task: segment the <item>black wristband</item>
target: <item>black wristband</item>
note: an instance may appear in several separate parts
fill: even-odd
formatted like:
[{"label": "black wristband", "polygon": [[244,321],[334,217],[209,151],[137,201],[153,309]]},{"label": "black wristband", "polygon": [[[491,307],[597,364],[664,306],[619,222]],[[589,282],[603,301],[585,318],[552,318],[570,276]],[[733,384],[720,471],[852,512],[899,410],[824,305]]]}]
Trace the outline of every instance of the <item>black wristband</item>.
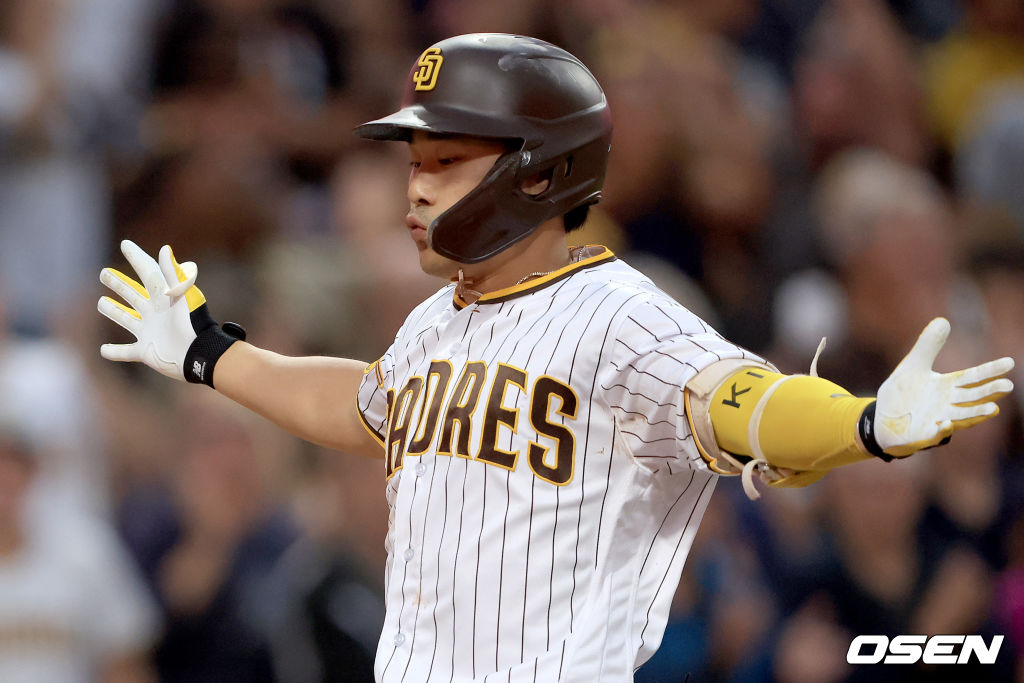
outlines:
[{"label": "black wristband", "polygon": [[229,322],[221,326],[214,322],[205,303],[190,314],[191,320],[197,335],[186,352],[184,372],[186,381],[193,383],[203,383],[213,388],[213,373],[216,362],[235,341],[244,340],[246,335],[244,328],[235,323]]},{"label": "black wristband", "polygon": [[864,409],[858,423],[858,432],[862,442],[869,453],[887,462],[893,461],[894,456],[887,454],[878,443],[875,437],[874,422],[876,407],[876,401],[873,401]]}]

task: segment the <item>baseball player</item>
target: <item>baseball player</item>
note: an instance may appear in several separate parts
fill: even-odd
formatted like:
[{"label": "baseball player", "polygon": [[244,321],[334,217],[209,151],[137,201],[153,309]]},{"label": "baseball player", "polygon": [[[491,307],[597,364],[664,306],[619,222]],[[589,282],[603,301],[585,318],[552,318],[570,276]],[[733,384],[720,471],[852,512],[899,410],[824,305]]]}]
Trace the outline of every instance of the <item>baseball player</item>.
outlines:
[{"label": "baseball player", "polygon": [[755,477],[775,486],[805,486],[841,464],[907,456],[997,413],[996,400],[1011,390],[1009,357],[946,375],[931,367],[950,330],[946,320],[934,320],[874,398],[856,398],[819,376],[782,375],[767,361],[731,343],[602,246],[568,249],[566,237],[600,195],[610,145],[611,119],[602,89],[581,61],[553,45],[527,37],[476,33],[447,39],[427,49],[410,70],[402,109],[356,129],[363,138],[405,142],[411,155],[407,221],[423,270],[451,282],[412,311],[384,355],[372,364],[333,358],[289,358],[249,345],[240,326],[215,322],[196,283],[197,266],[177,263],[168,245],[153,259],[129,241],[121,249],[141,281],[107,268],[100,277],[125,303],[102,297],[98,310],[136,335],[137,343],[101,347],[108,360],[142,362],[171,377],[208,385],[304,438],[338,450],[383,458],[383,479],[390,510],[386,573],[387,614],[374,665],[378,681],[627,681],[659,646],[681,569],[719,474],[741,474],[752,494]]}]

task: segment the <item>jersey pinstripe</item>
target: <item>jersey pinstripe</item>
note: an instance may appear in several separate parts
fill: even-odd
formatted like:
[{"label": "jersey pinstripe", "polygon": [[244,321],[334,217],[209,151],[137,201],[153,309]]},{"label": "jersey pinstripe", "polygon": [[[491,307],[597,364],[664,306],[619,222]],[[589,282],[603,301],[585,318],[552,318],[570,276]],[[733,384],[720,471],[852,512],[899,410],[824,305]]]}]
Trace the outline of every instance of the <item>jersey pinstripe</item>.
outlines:
[{"label": "jersey pinstripe", "polygon": [[699,370],[722,358],[756,357],[727,341],[606,249],[591,246],[570,266],[525,285],[491,293],[468,305],[448,285],[412,311],[387,353],[368,369],[356,400],[365,424],[386,450],[387,498],[390,510],[386,573],[387,614],[375,664],[379,681],[625,681],[658,648],[682,566],[717,479],[695,448],[683,407],[683,387]]}]

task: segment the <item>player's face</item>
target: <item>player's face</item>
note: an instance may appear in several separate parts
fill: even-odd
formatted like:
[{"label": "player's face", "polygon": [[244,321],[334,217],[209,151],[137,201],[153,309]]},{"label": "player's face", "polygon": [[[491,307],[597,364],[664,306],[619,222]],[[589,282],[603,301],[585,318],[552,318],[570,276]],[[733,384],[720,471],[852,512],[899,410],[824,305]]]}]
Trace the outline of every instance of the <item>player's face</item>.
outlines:
[{"label": "player's face", "polygon": [[448,279],[455,278],[461,265],[438,254],[429,247],[427,240],[427,229],[431,222],[476,187],[506,148],[503,143],[460,136],[439,136],[415,131],[409,146],[411,161],[408,191],[410,206],[407,223],[419,251],[421,267],[426,273]]}]

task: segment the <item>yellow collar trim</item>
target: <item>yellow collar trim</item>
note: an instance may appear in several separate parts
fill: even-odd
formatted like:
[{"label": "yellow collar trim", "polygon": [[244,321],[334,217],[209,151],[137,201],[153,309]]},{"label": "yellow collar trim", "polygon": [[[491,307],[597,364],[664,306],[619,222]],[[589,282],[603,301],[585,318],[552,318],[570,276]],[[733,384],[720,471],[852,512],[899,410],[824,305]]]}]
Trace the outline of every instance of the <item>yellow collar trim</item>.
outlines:
[{"label": "yellow collar trim", "polygon": [[[580,261],[576,261],[545,275],[518,285],[515,285],[484,294],[474,303],[481,304],[494,303],[535,291],[547,286],[572,274],[577,271],[616,259],[615,254],[609,249],[601,245],[587,245],[577,249],[594,250],[602,250],[597,253]],[[456,294],[452,294],[454,304],[459,310],[470,304]]]}]

